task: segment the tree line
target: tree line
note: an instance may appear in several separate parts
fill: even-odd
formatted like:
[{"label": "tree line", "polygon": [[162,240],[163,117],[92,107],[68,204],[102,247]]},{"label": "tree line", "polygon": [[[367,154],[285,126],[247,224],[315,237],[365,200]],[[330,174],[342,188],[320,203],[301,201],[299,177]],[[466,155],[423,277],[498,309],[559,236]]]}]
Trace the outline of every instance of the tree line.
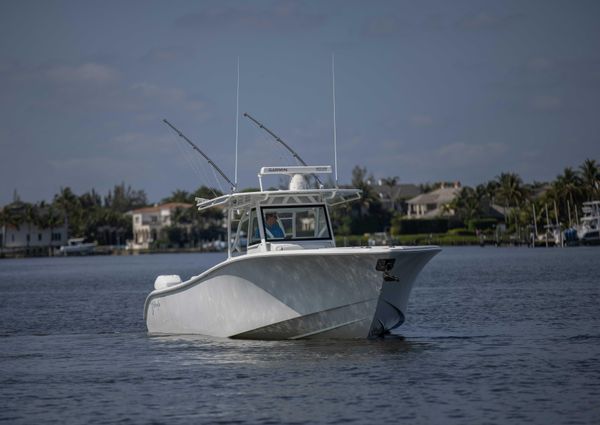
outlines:
[{"label": "tree line", "polygon": [[12,203],[4,207],[0,213],[0,225],[4,225],[19,228],[24,225],[29,226],[35,225],[37,228],[54,230],[67,224],[70,237],[82,237],[106,245],[123,244],[127,238],[131,237],[132,229],[131,219],[125,215],[126,211],[148,205],[147,196],[143,190],[135,190],[123,183],[116,186],[103,197],[93,189],[80,195],[76,195],[69,187],[61,188],[51,202],[42,201],[35,203],[22,202],[16,192]]},{"label": "tree line", "polygon": [[[509,232],[520,233],[535,220],[539,223],[545,222],[547,207],[549,217],[553,222],[557,219],[565,225],[573,225],[581,215],[581,205],[584,201],[600,200],[600,172],[597,160],[587,159],[576,169],[568,167],[551,182],[524,183],[519,174],[506,172],[487,182],[473,187],[464,186],[450,204],[444,206],[444,210],[449,213],[464,226],[487,218],[490,204],[503,207]],[[35,225],[39,228],[52,229],[61,227],[66,221],[70,237],[82,237],[102,245],[120,245],[132,237],[132,219],[126,212],[150,205],[144,190],[136,190],[122,182],[102,197],[94,189],[77,196],[69,187],[61,188],[51,202],[28,203],[20,201],[16,195],[13,204],[4,207],[0,213],[0,224],[15,227]],[[362,197],[356,202],[332,208],[332,220],[336,234],[342,236],[387,231],[400,231],[398,223],[404,219],[403,214],[385,207],[372,174],[364,167],[357,166],[353,169],[351,187],[362,189]],[[209,239],[216,236],[216,222],[222,218],[219,210],[204,212],[201,216],[195,208],[176,210],[174,219],[175,225],[166,230],[165,237],[169,241],[180,245],[198,239]],[[160,203],[179,202],[194,204],[196,197],[211,198],[222,195],[218,189],[202,186],[193,192],[177,189]],[[399,183],[398,177],[381,178],[381,184],[393,188]],[[426,192],[438,188],[438,184],[421,185],[421,190]],[[182,227],[188,229],[182,233]]]},{"label": "tree line", "polygon": [[[451,217],[455,227],[468,227],[472,230],[495,226],[499,219],[490,217],[490,206],[500,206],[508,232],[521,236],[530,225],[535,222],[541,227],[548,219],[554,224],[557,220],[565,227],[573,226],[582,215],[581,206],[584,201],[600,200],[600,167],[595,159],[587,159],[576,169],[567,166],[552,182],[541,182],[525,183],[517,173],[505,172],[493,179],[473,187],[463,186],[453,200],[442,208],[442,216]],[[404,213],[384,208],[380,194],[376,189],[373,176],[363,167],[355,166],[352,175],[352,186],[362,190],[362,198],[357,202],[343,205],[332,212],[332,216],[336,233],[340,235],[351,235],[387,231],[393,234],[403,233],[401,222],[407,220]],[[420,184],[421,191],[425,193],[439,188],[443,182]],[[381,178],[381,186],[393,187],[399,183],[398,177]]]},{"label": "tree line", "polygon": [[492,203],[503,207],[509,232],[521,235],[522,231],[533,223],[540,225],[559,222],[565,227],[573,227],[582,215],[581,207],[584,201],[600,200],[600,170],[597,162],[591,159],[587,159],[576,169],[567,166],[552,182],[543,182],[525,183],[517,173],[502,173],[495,179],[474,188],[466,187],[461,190],[458,195],[448,207],[454,209],[458,218],[466,222],[482,218],[485,213],[484,206]]}]

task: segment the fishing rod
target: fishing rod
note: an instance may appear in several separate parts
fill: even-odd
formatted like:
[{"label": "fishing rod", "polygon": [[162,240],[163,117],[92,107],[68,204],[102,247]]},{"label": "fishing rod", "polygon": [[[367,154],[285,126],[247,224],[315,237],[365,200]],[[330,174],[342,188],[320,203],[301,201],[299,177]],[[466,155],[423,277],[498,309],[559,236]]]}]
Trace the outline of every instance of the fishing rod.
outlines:
[{"label": "fishing rod", "polygon": [[236,186],[223,172],[211,159],[190,140],[180,131],[174,126],[166,119],[163,119],[164,124],[165,123],[173,130],[182,138],[192,146],[192,148],[202,155],[215,170],[231,185],[232,192],[236,192]]},{"label": "fishing rod", "polygon": [[[276,141],[280,143],[292,154],[294,158],[298,160],[302,165],[307,166],[307,163],[288,145],[279,137],[269,129],[262,124],[257,120],[247,113],[244,113],[243,116],[248,118],[256,124],[259,128],[264,130],[272,136]],[[324,186],[319,178],[315,173],[313,175],[321,188]]]}]

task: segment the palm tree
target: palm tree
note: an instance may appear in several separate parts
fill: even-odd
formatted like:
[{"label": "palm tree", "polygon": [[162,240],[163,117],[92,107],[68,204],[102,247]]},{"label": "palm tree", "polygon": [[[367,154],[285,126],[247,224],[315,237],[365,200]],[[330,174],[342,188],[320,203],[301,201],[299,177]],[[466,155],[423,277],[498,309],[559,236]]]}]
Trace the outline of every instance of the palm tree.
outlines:
[{"label": "palm tree", "polygon": [[79,198],[75,195],[69,187],[61,188],[59,194],[55,195],[54,200],[54,207],[63,212],[66,217],[70,235],[80,236],[81,230],[81,218],[83,214],[81,207]]},{"label": "palm tree", "polygon": [[570,167],[564,168],[563,175],[558,175],[553,185],[556,193],[558,204],[563,206],[562,207],[563,212],[566,208],[566,204],[567,200],[570,201],[570,205],[574,206],[578,204],[583,193],[582,188],[582,181],[578,174]]},{"label": "palm tree", "polygon": [[482,207],[479,195],[477,191],[469,187],[463,187],[448,207],[444,206],[445,211],[454,210],[458,217],[462,220],[466,222],[473,219],[478,218],[482,215]]},{"label": "palm tree", "polygon": [[494,204],[496,201],[496,193],[499,187],[499,183],[495,180],[490,180],[484,185],[486,195],[489,200],[490,204]]},{"label": "palm tree", "polygon": [[102,207],[102,197],[93,189],[90,191],[85,193],[79,197],[79,203],[82,208],[86,210],[98,208]]},{"label": "palm tree", "polygon": [[0,213],[0,225],[4,227],[3,246],[4,247],[6,243],[6,229],[10,228],[14,228],[20,231],[20,227],[24,220],[24,216],[22,210],[22,203],[19,201],[4,207]]},{"label": "palm tree", "polygon": [[161,200],[161,203],[168,203],[172,202],[183,203],[194,203],[194,196],[188,192],[184,190],[177,189],[168,197]]},{"label": "palm tree", "polygon": [[505,205],[507,210],[511,207],[519,207],[525,195],[522,184],[522,180],[518,174],[514,173],[503,173],[497,177],[498,185],[496,192],[496,198]]},{"label": "palm tree", "polygon": [[398,196],[398,190],[397,186],[399,182],[399,177],[395,176],[394,177],[382,178],[381,181],[382,185],[388,188],[389,197],[390,205],[392,211],[396,211],[396,203]]},{"label": "palm tree", "polygon": [[28,232],[26,238],[26,247],[27,251],[29,251],[31,236],[31,228],[32,224],[37,224],[38,220],[38,212],[36,206],[28,203],[25,203],[23,211],[23,220],[27,225]]},{"label": "palm tree", "polygon": [[579,167],[581,171],[579,171],[584,190],[587,196],[587,200],[590,201],[597,199],[599,195],[600,189],[600,170],[596,161],[597,160],[586,159],[583,164]]},{"label": "palm tree", "polygon": [[512,206],[516,207],[519,206],[524,197],[524,191],[522,185],[522,180],[518,174],[514,173],[503,173],[497,177],[498,182],[498,186],[496,193],[497,198],[501,201],[508,207]]},{"label": "palm tree", "polygon": [[105,198],[105,206],[110,208],[118,212],[124,213],[130,210],[143,207],[148,204],[146,193],[142,190],[135,190],[130,186],[126,186],[124,182],[119,185],[115,185],[113,191],[109,191],[108,195]]},{"label": "palm tree", "polygon": [[371,183],[372,179],[372,176],[368,176],[366,167],[355,166],[352,172],[352,186],[361,190],[362,192],[362,197],[360,201],[361,216],[367,214],[373,203],[379,202],[378,196],[375,192]]},{"label": "palm tree", "polygon": [[0,227],[1,231],[2,231],[0,235],[2,236],[0,249],[5,247],[6,227],[8,226],[10,218],[8,212],[6,208],[2,208],[1,210],[0,208]]},{"label": "palm tree", "polygon": [[50,229],[50,237],[48,247],[49,256],[52,251],[52,244],[54,232],[54,229],[64,223],[64,216],[60,214],[59,210],[51,204],[41,210],[38,218],[38,222],[41,227],[45,229]]},{"label": "palm tree", "polygon": [[490,198],[487,187],[485,184],[480,184],[475,187],[475,194],[480,201],[482,202],[486,201],[489,201]]},{"label": "palm tree", "polygon": [[517,237],[520,237],[519,216],[519,209],[526,197],[526,192],[522,180],[518,174],[514,173],[501,173],[501,175],[497,177],[498,187],[496,191],[496,199],[504,204],[505,208],[505,213],[507,221],[507,225],[510,224],[510,216],[512,211],[513,220],[517,233]]}]

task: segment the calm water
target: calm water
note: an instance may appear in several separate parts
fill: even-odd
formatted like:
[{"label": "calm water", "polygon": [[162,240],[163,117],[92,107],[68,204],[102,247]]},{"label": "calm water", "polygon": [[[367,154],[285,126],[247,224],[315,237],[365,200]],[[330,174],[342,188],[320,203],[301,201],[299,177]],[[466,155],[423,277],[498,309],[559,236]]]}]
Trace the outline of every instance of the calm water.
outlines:
[{"label": "calm water", "polygon": [[504,423],[571,424],[600,423],[600,248],[543,249],[475,248],[447,248],[424,269],[413,292],[406,324],[397,331],[403,336],[373,341],[335,342],[272,342],[238,341],[185,337],[147,337],[142,316],[143,302],[157,274],[194,275],[225,257],[219,254],[194,254],[10,260],[0,260],[0,421],[19,424],[46,423],[344,423]]}]

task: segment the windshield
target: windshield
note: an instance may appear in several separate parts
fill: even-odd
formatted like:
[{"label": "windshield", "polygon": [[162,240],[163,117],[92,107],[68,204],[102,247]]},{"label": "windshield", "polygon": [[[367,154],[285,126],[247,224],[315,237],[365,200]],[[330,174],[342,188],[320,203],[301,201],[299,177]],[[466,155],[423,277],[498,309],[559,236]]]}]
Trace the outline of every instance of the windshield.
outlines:
[{"label": "windshield", "polygon": [[310,205],[312,206],[276,207],[265,207],[261,208],[266,241],[284,240],[326,240],[331,239],[331,235],[327,218],[326,211],[323,205]]}]

